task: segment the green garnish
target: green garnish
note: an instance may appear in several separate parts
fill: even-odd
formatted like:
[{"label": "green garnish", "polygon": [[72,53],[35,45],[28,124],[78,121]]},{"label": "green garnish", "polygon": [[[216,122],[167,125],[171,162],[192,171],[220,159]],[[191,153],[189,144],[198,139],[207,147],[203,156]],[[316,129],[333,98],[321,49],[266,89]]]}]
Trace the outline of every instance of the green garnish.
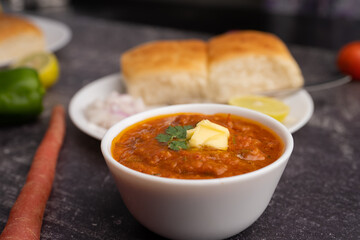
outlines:
[{"label": "green garnish", "polygon": [[157,140],[162,143],[167,143],[168,147],[173,150],[177,151],[183,149],[188,149],[188,144],[186,138],[186,131],[193,128],[193,126],[189,125],[185,125],[187,126],[170,126],[166,129],[165,134],[158,134],[156,137]]}]

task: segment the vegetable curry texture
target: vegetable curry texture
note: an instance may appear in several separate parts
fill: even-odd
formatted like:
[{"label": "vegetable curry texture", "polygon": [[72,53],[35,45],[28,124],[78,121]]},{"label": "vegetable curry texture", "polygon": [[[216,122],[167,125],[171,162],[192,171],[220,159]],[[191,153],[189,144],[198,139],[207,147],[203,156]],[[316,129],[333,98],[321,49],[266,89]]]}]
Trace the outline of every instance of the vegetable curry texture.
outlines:
[{"label": "vegetable curry texture", "polygon": [[[148,119],[131,126],[124,130],[113,140],[111,149],[113,157],[120,163],[134,170],[145,173],[162,177],[185,179],[207,179],[227,177],[238,175],[254,171],[270,164],[279,158],[283,152],[284,145],[279,137],[268,128],[258,123],[234,115],[218,113],[220,114],[209,115],[189,113],[177,113],[179,114],[163,115]],[[157,140],[158,135],[164,133],[169,126],[194,126],[199,122],[205,119],[228,128],[230,135],[228,139],[228,150],[219,150],[208,147],[173,150],[165,143]]]}]

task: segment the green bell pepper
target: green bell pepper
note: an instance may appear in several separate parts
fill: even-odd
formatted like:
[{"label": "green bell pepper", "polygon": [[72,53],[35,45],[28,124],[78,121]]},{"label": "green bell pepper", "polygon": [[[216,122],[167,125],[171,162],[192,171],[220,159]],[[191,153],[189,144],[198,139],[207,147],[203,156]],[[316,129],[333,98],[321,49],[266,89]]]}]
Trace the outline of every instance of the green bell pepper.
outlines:
[{"label": "green bell pepper", "polygon": [[17,68],[8,70],[0,71],[0,125],[21,123],[35,119],[43,110],[43,105],[42,101],[45,90],[40,81],[36,70],[29,68]]}]

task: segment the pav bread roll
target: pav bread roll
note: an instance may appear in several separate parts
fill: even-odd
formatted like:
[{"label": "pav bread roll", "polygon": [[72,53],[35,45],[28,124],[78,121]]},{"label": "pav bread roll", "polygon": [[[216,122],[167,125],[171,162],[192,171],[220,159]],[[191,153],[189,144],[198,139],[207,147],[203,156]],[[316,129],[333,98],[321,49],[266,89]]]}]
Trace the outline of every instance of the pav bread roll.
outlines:
[{"label": "pav bread roll", "polygon": [[286,46],[281,39],[272,34],[258,31],[245,30],[226,33],[215,37],[209,40],[209,78],[210,90],[209,97],[216,102],[226,102],[232,97],[240,95],[297,87],[302,86],[304,81],[299,67]]},{"label": "pav bread roll", "polygon": [[176,40],[172,41],[159,41],[147,43],[134,48],[124,53],[121,57],[121,64],[122,72],[127,88],[128,93],[135,97],[142,97],[143,101],[148,105],[156,105],[186,103],[203,101],[204,97],[204,91],[207,86],[207,44],[201,40]]},{"label": "pav bread roll", "polygon": [[36,51],[45,50],[45,40],[42,31],[35,25],[26,19],[11,15],[0,13],[0,62],[7,62],[19,58]]}]

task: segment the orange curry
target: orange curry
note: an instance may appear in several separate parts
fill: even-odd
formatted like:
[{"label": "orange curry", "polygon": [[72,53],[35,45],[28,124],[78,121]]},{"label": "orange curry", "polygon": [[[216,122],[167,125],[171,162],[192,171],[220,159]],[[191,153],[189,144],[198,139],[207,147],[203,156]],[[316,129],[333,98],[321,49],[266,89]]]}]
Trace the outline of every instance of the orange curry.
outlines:
[{"label": "orange curry", "polygon": [[[124,130],[113,140],[111,149],[112,155],[118,162],[132,169],[145,173],[162,177],[186,179],[206,179],[228,177],[246,173],[257,170],[270,164],[280,157],[284,149],[284,145],[280,138],[268,128],[258,123],[234,115],[226,114],[219,114],[209,115],[189,113],[181,113],[175,114],[158,116],[138,123]],[[203,119],[207,119],[214,123],[227,127],[230,133],[227,150],[219,150],[208,147],[183,149],[177,151],[170,149],[166,143],[160,142],[156,139],[157,135],[164,133],[169,126],[181,126],[190,125],[194,126]]]}]

